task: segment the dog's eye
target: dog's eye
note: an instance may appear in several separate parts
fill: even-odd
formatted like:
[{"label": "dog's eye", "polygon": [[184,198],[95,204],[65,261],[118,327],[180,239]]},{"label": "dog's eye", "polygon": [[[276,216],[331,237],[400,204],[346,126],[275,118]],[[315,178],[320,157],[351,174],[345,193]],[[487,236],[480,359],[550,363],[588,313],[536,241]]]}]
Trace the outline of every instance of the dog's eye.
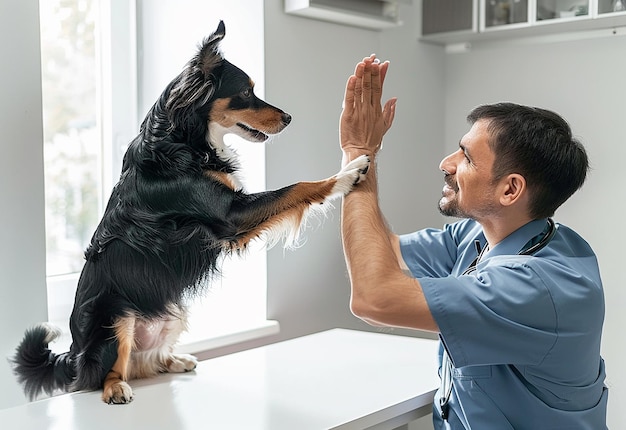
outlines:
[{"label": "dog's eye", "polygon": [[242,91],[241,95],[245,98],[249,98],[252,94],[252,90],[253,89],[249,88],[243,91]]}]

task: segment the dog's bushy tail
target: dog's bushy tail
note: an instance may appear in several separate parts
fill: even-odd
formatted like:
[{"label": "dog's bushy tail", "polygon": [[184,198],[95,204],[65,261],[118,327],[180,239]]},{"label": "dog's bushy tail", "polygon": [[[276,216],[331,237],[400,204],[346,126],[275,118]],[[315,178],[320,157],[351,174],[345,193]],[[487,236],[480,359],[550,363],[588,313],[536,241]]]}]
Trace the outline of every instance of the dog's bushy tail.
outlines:
[{"label": "dog's bushy tail", "polygon": [[60,335],[60,330],[52,325],[44,323],[33,327],[27,330],[22,341],[16,349],[16,353],[12,360],[13,370],[18,380],[23,386],[24,391],[29,400],[33,400],[43,393],[51,395],[58,389],[66,391],[73,381],[75,376],[75,372],[70,353],[55,354],[48,348],[48,344]]}]

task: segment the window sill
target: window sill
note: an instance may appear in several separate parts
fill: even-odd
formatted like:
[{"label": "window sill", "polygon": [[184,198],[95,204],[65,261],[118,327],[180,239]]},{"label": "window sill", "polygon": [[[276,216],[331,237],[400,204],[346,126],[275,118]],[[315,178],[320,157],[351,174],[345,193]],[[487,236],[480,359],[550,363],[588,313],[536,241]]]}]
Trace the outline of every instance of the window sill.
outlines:
[{"label": "window sill", "polygon": [[[176,346],[174,352],[179,353],[193,354],[195,355],[212,351],[218,349],[268,337],[280,333],[280,326],[278,321],[270,320],[266,320],[240,327],[230,327],[219,332],[215,330],[209,332],[207,331],[198,333],[198,329],[192,334],[187,332],[182,334],[178,344]],[[68,351],[71,344],[71,336],[68,330],[64,330],[59,338],[51,345],[51,349],[58,353]]]},{"label": "window sill", "polygon": [[278,321],[272,320],[265,320],[255,323],[240,327],[229,327],[228,329],[220,331],[200,332],[196,329],[194,334],[188,333],[184,333],[175,349],[177,353],[197,354],[258,339],[271,336],[279,333],[280,329]]}]

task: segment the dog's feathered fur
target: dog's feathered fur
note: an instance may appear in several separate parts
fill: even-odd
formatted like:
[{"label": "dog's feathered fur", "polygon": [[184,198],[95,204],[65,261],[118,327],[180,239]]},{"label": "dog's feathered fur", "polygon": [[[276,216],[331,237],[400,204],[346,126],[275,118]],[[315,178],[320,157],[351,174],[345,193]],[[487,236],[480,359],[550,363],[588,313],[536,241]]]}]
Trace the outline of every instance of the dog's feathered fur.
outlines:
[{"label": "dog's feathered fur", "polygon": [[263,236],[295,237],[311,205],[323,203],[332,197],[347,194],[366,172],[370,161],[363,156],[351,163],[335,176],[322,181],[297,183],[278,190],[249,194],[241,190],[234,175],[238,168],[235,154],[223,143],[224,134],[234,133],[250,141],[261,142],[282,131],[292,119],[289,115],[254,96],[252,81],[244,72],[224,59],[218,45],[226,32],[221,21],[216,31],[204,40],[199,50],[178,77],[169,84],[143,121],[139,134],[131,143],[125,155],[121,176],[113,191],[101,221],[85,253],[86,261],[80,277],[70,320],[72,343],[69,352],[55,354],[47,346],[59,333],[48,324],[41,324],[27,331],[13,359],[15,373],[31,400],[44,392],[103,389],[103,400],[108,403],[129,403],[132,399],[132,391],[126,380],[154,375],[159,372],[191,371],[197,363],[193,356],[172,354],[173,345],[187,324],[183,299],[194,296],[211,276],[218,272],[219,257],[226,253],[244,249],[250,240]]}]

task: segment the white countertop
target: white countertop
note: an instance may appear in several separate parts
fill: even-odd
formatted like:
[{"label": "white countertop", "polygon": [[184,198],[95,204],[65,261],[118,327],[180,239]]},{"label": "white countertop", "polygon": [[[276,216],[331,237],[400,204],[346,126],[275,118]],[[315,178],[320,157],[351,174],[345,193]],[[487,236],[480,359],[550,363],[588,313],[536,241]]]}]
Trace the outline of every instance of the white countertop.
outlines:
[{"label": "white countertop", "polygon": [[438,341],[341,329],[334,329],[319,333],[200,362],[195,372],[184,374],[165,374],[153,379],[131,381],[135,396],[134,401],[127,405],[107,405],[100,400],[100,392],[82,392],[57,396],[0,411],[0,422],[5,429],[60,430],[75,430],[208,429],[277,430],[395,428],[429,412],[438,382],[436,360]]}]

